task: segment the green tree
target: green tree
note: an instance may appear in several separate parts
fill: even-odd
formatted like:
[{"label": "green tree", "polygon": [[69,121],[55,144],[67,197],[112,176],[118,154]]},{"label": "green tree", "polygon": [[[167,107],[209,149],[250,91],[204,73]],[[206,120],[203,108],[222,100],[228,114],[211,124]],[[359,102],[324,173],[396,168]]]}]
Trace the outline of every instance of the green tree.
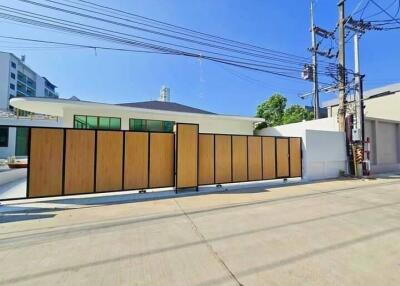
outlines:
[{"label": "green tree", "polygon": [[282,118],[283,124],[286,124],[300,122],[304,120],[309,120],[313,119],[313,113],[307,110],[303,107],[297,104],[291,106],[286,109],[284,113]]},{"label": "green tree", "polygon": [[287,100],[282,94],[275,93],[261,104],[257,106],[256,116],[262,118],[263,118],[267,121],[258,125],[257,128],[258,129],[280,125],[284,122],[282,121],[287,102]]},{"label": "green tree", "polygon": [[257,106],[256,116],[265,119],[265,121],[257,126],[257,129],[261,129],[267,127],[271,127],[286,124],[300,122],[304,120],[313,120],[313,113],[308,111],[303,107],[297,104],[286,108],[287,102],[287,98],[280,94],[275,93],[261,104]]}]

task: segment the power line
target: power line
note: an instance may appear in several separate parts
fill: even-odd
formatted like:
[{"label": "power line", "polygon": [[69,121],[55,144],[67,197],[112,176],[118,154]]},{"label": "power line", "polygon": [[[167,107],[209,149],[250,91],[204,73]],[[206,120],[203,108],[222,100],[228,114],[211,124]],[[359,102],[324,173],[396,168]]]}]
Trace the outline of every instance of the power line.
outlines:
[{"label": "power line", "polygon": [[389,13],[377,3],[375,2],[377,1],[371,0],[370,0],[372,3],[380,9],[383,11],[381,12],[383,12],[393,20],[399,24],[400,24],[400,20],[396,19]]},{"label": "power line", "polygon": [[[197,44],[224,50],[248,55],[253,56],[257,56],[262,57],[262,55],[266,53],[261,51],[261,55],[259,50],[251,49],[257,53],[248,52],[249,48],[244,49],[238,45],[234,45],[223,43],[223,44],[228,46],[240,48],[240,50],[229,48],[225,46],[221,46],[187,38],[180,36],[173,35],[149,29],[131,25],[126,24],[86,14],[57,7],[40,3],[34,1],[28,0],[19,0],[19,1],[62,12],[79,16],[112,24],[134,29],[167,37],[170,37],[179,40],[186,41]],[[112,16],[112,15],[91,10],[51,0],[45,0],[45,1],[65,6],[72,8],[77,9],[110,17],[131,22],[131,20],[124,18]],[[280,57],[290,60],[298,59],[301,57],[294,56],[280,55]],[[145,24],[135,21],[133,22],[142,25],[150,26],[147,24]],[[169,29],[161,29],[166,30],[174,33],[178,33]],[[200,38],[205,40],[210,41],[210,39]],[[270,51],[267,55],[271,56]],[[154,26],[150,27],[158,28]],[[216,43],[222,43],[221,41]],[[178,32],[180,34],[184,34],[179,32]],[[191,35],[185,34],[189,36]]]},{"label": "power line", "polygon": [[292,75],[288,72],[282,72],[256,67],[252,64],[247,63],[243,62],[234,61],[222,58],[212,57],[204,55],[199,54],[195,54],[163,47],[139,42],[125,39],[105,34],[96,35],[95,33],[86,31],[80,31],[73,28],[70,28],[49,24],[33,20],[25,19],[20,19],[21,17],[10,15],[4,15],[4,13],[0,13],[0,17],[4,17],[19,21],[26,23],[36,24],[41,26],[57,28],[68,31],[75,32],[82,34],[101,38],[102,39],[106,39],[117,42],[121,42],[125,44],[131,44],[142,47],[149,48],[165,52],[172,54],[181,55],[189,57],[201,58],[220,63],[233,66],[242,68],[271,74],[290,78],[294,79],[301,80],[300,77]]},{"label": "power line", "polygon": [[[62,24],[68,23],[70,25],[77,27],[76,25],[87,27],[92,29],[93,28],[104,31],[137,38],[144,40],[155,42],[159,44],[164,44],[180,48],[190,49],[198,52],[205,53],[213,54],[219,56],[227,56],[233,58],[242,60],[257,61],[253,59],[248,59],[231,55],[227,55],[222,53],[186,46],[147,38],[148,37],[141,37],[141,36],[124,33],[119,32],[84,24],[60,19],[31,12],[23,10],[17,9],[13,9],[6,6],[0,5],[3,9],[9,12],[22,14],[22,15],[55,23]],[[292,64],[300,66],[304,66],[304,62],[290,61],[283,59],[271,57],[263,56],[259,57],[267,59],[272,61],[281,62],[287,64]],[[266,63],[262,62],[258,61],[261,63]]]},{"label": "power line", "polygon": [[[88,1],[82,0],[76,0],[82,3],[84,3],[103,9],[116,12],[122,14],[149,21],[149,22],[161,24],[166,26],[171,27],[190,32],[213,38],[230,42],[247,46],[247,47],[251,47],[279,54],[290,56],[294,56],[299,57],[294,55],[284,52],[274,50],[265,48],[250,44],[241,42],[239,41],[233,40],[218,36],[207,33],[202,32],[187,28],[172,24],[146,17],[133,13],[125,11],[102,5]],[[300,57],[307,60],[309,59],[305,57]],[[65,1],[74,3],[70,0],[69,0]]]},{"label": "power line", "polygon": [[[71,26],[75,28],[79,27],[76,24],[102,30],[104,31],[116,33],[131,36],[133,36],[125,33],[121,33],[105,29],[95,27],[87,25],[69,21],[65,21],[63,22],[73,23],[73,25],[69,25],[68,27],[45,23],[27,19],[19,17],[17,20],[14,15],[13,21],[14,20],[30,23],[30,24],[44,26],[57,29],[61,29],[65,31],[76,32],[82,34],[82,28],[79,32],[75,29],[71,29]],[[229,60],[235,64],[246,65],[251,65],[284,70],[293,71],[298,73],[301,71],[291,68],[291,69],[283,67],[280,65],[268,66],[256,64],[252,62],[247,62],[235,61]],[[21,14],[25,15],[34,14],[40,16],[30,17],[44,19],[51,22],[62,23],[60,20],[51,20],[56,19],[48,16],[43,16],[39,14],[35,13],[27,12],[22,10]],[[209,51],[200,50],[203,52],[226,56],[233,58],[238,58],[230,55],[222,54]],[[117,37],[117,38],[113,35],[102,33],[103,38],[104,40],[104,36],[113,37],[113,40],[117,39],[121,39],[121,37]],[[84,30],[88,35],[87,31],[93,32],[95,30],[85,28]],[[178,54],[177,50],[173,50],[173,54]],[[251,59],[240,58],[238,59],[247,60],[251,61]],[[145,43],[146,45],[150,45],[150,47],[154,47],[149,44]],[[221,59],[226,62],[228,59]],[[16,11],[11,10],[12,13]],[[160,42],[159,40],[155,42]],[[139,43],[144,43],[143,41]],[[198,57],[200,55],[195,55]],[[137,41],[134,42],[138,43]]]}]

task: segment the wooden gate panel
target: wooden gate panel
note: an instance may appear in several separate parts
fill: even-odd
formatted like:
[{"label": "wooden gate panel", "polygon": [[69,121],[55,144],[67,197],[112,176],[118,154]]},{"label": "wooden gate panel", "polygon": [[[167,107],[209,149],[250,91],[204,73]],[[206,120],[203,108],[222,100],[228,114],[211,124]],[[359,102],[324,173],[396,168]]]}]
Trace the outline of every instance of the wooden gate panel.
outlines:
[{"label": "wooden gate panel", "polygon": [[36,128],[32,128],[30,140],[31,144],[30,148],[29,165],[29,190],[28,197],[33,198],[33,197],[54,196],[62,195],[62,183],[63,161],[63,155],[64,133],[63,129]]},{"label": "wooden gate panel", "polygon": [[150,133],[150,172],[149,176],[150,180],[150,188],[165,187],[170,187],[174,186],[174,162],[175,158],[174,149],[175,151],[174,141],[175,135],[172,133]]},{"label": "wooden gate panel", "polygon": [[301,142],[301,138],[290,138],[290,177],[300,177],[302,176],[301,155],[301,147],[302,149]]},{"label": "wooden gate panel", "polygon": [[247,171],[248,171],[247,160],[247,136],[232,136],[232,164],[233,178],[233,182],[243,182],[248,180],[248,176]]},{"label": "wooden gate panel", "polygon": [[119,191],[123,188],[122,184],[123,152],[123,131],[97,131],[96,164],[96,192]]},{"label": "wooden gate panel", "polygon": [[66,130],[65,173],[65,194],[72,194],[89,193],[94,192],[95,149],[95,131],[91,130]]},{"label": "wooden gate panel", "polygon": [[262,180],[262,138],[257,136],[248,136],[248,180],[253,181],[258,180]]},{"label": "wooden gate panel", "polygon": [[145,132],[125,132],[125,158],[124,162],[125,166],[124,171],[124,188],[129,190],[130,189],[143,189],[148,188],[148,167],[149,161],[149,133]]},{"label": "wooden gate panel", "polygon": [[232,143],[230,135],[215,135],[215,183],[219,184],[232,182],[232,148]]},{"label": "wooden gate panel", "polygon": [[214,134],[200,134],[199,137],[199,185],[215,184],[214,171]]},{"label": "wooden gate panel", "polygon": [[276,178],[276,152],[275,137],[262,137],[262,149],[263,179],[267,180]]},{"label": "wooden gate panel", "polygon": [[195,124],[179,124],[179,122],[176,126],[176,135],[177,139],[176,145],[177,159],[176,165],[177,169],[176,186],[178,188],[198,187],[198,143],[199,139],[198,137],[199,125]]},{"label": "wooden gate panel", "polygon": [[287,138],[276,138],[277,166],[277,176],[280,178],[290,177],[289,162],[289,139]]}]

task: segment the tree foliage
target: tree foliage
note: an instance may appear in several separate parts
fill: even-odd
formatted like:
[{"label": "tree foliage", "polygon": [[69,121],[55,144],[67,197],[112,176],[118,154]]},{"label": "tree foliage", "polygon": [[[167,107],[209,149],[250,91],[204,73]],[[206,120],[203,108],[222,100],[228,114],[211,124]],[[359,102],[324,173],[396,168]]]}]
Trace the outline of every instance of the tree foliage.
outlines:
[{"label": "tree foliage", "polygon": [[267,127],[271,127],[279,125],[300,122],[304,120],[309,120],[313,119],[313,114],[300,105],[293,105],[286,108],[287,102],[287,98],[280,94],[275,93],[261,104],[257,106],[256,115],[258,117],[264,118],[265,122],[262,123],[257,126],[257,129],[261,129]]},{"label": "tree foliage", "polygon": [[286,124],[300,122],[304,120],[312,120],[313,118],[313,113],[312,113],[308,111],[303,107],[297,104],[291,106],[286,109],[284,113],[282,118],[283,124]]}]

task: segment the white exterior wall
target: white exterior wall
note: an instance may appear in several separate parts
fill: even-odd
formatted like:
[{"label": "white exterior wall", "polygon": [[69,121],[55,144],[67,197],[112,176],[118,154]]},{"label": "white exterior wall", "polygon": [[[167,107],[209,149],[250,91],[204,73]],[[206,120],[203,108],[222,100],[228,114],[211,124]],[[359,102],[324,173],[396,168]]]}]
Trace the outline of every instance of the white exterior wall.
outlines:
[{"label": "white exterior wall", "polygon": [[[374,98],[369,98],[364,101],[365,107],[365,118],[372,118],[386,120],[396,121],[400,121],[400,114],[399,110],[400,104],[400,92],[396,92],[396,93],[388,95],[378,97]],[[336,118],[338,111],[338,105],[327,108],[331,110],[330,116]]]},{"label": "white exterior wall", "polygon": [[[63,127],[63,121],[47,120],[40,120],[18,119],[12,119],[0,118],[0,126],[29,126],[52,127]],[[10,127],[9,132],[8,147],[0,147],[0,159],[5,159],[11,156],[15,155],[16,135],[16,128]]]},{"label": "white exterior wall", "polygon": [[303,180],[314,180],[339,177],[339,171],[347,171],[345,139],[345,132],[338,132],[336,119],[332,118],[326,118],[317,120],[302,122],[263,129],[258,131],[256,134],[268,136],[279,136],[302,137],[303,145],[302,144],[303,154]]},{"label": "white exterior wall", "polygon": [[65,108],[63,112],[64,127],[73,127],[73,121],[74,115],[88,115],[97,116],[116,117],[121,118],[121,130],[129,130],[129,118],[138,119],[149,119],[156,120],[173,121],[177,123],[190,123],[199,124],[199,132],[204,133],[242,134],[245,135],[253,135],[254,123],[248,120],[241,120],[229,118],[223,118],[223,116],[216,116],[212,117],[204,116],[204,114],[199,115],[193,114],[183,114],[152,113],[151,111],[147,112],[129,111],[121,111],[109,109],[86,109],[83,107],[78,107],[73,109]]}]

